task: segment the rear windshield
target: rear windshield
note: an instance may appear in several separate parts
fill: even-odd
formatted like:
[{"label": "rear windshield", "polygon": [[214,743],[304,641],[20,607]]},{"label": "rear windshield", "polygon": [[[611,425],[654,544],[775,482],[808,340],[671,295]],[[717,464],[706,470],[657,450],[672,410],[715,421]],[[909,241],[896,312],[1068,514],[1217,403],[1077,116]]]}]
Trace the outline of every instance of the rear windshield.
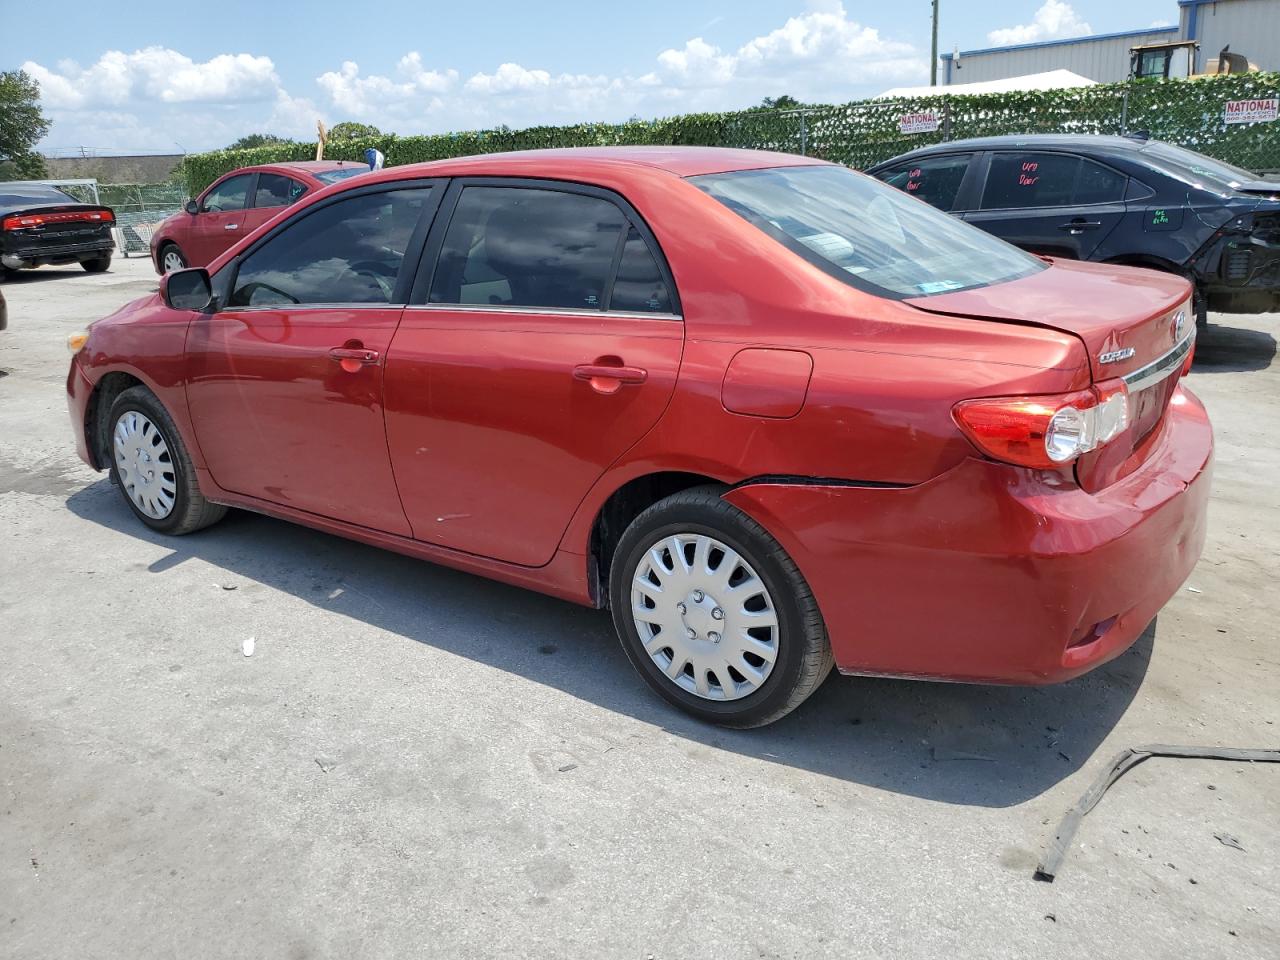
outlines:
[{"label": "rear windshield", "polygon": [[892,298],[920,297],[980,287],[1024,277],[1045,268],[1043,261],[885,184],[842,167],[826,165],[729,172],[691,178],[691,182],[814,265],[856,287],[877,295]]},{"label": "rear windshield", "polygon": [[1162,142],[1149,142],[1142,150],[1142,156],[1156,167],[1190,182],[1207,181],[1209,186],[1218,188],[1222,192],[1234,191],[1244,183],[1259,179],[1256,175],[1227,163],[1178,146]]},{"label": "rear windshield", "polygon": [[13,207],[38,203],[55,203],[60,204],[81,202],[75,198],[51,186],[38,184],[0,183],[0,206]]},{"label": "rear windshield", "polygon": [[331,184],[347,178],[361,174],[370,172],[370,168],[366,166],[352,166],[318,172],[313,175],[324,184]]}]

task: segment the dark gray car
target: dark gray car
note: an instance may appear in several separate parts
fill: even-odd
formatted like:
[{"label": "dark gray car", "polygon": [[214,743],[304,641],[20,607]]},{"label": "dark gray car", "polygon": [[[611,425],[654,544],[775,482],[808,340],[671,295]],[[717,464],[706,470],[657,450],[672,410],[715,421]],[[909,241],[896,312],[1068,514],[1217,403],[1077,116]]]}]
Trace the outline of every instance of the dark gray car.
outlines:
[{"label": "dark gray car", "polygon": [[961,140],[923,148],[871,167],[868,173],[1025,249],[1057,257],[1145,266],[1186,276],[1196,285],[1196,320],[1203,325],[1206,310],[1243,313],[1280,311],[1280,183],[1263,181],[1254,174],[1174,145],[1144,138],[1076,135],[1030,135]]}]

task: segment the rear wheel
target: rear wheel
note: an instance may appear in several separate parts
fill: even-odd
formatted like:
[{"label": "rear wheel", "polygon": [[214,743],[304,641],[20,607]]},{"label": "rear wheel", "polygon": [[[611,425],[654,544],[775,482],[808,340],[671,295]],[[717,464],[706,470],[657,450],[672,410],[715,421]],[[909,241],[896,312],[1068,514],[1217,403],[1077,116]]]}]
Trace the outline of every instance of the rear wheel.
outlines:
[{"label": "rear wheel", "polygon": [[702,487],[678,493],[647,508],[626,529],[615,552],[610,577],[610,599],[615,626],[629,659],[649,685],[665,699],[696,717],[723,725],[743,728],[766,725],[788,714],[814,692],[831,670],[832,655],[818,606],[803,576],[776,540],[749,516],[721,499],[719,489]]},{"label": "rear wheel", "polygon": [[92,273],[104,272],[109,268],[111,261],[111,255],[106,255],[97,258],[81,261],[82,268],[86,271]]},{"label": "rear wheel", "polygon": [[170,242],[163,245],[159,252],[160,265],[163,273],[167,274],[186,268],[188,264],[183,254],[176,244]]},{"label": "rear wheel", "polygon": [[214,523],[225,515],[227,507],[207,501],[199,490],[190,457],[170,416],[152,392],[144,386],[134,386],[120,393],[109,411],[107,442],[111,465],[110,473],[132,511],[149,528],[172,535],[186,534]]}]

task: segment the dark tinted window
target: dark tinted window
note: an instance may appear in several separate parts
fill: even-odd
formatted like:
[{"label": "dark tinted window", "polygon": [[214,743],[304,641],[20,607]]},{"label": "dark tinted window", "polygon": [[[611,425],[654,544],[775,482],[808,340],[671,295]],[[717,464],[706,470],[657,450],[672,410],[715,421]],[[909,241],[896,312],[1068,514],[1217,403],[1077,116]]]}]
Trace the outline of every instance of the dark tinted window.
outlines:
[{"label": "dark tinted window", "polygon": [[925,158],[911,163],[902,164],[876,174],[878,178],[945,211],[954,209],[959,190],[972,155],[962,155]]},{"label": "dark tinted window", "polygon": [[509,187],[468,187],[462,192],[445,237],[430,292],[431,303],[481,304],[560,308],[602,309],[605,291],[625,221],[617,205],[599,198],[550,190]]},{"label": "dark tinted window", "polygon": [[23,206],[33,206],[39,204],[62,204],[83,202],[77,198],[56,188],[47,185],[10,182],[12,183],[0,183],[0,208],[19,208]]},{"label": "dark tinted window", "polygon": [[207,212],[234,211],[244,209],[247,204],[248,192],[253,175],[247,174],[230,178],[214,187],[204,199],[201,209]]},{"label": "dark tinted window", "polygon": [[982,209],[994,209],[1069,205],[1072,201],[1072,193],[1080,162],[1078,157],[1055,154],[1017,153],[998,153],[993,155],[981,203]]},{"label": "dark tinted window", "polygon": [[286,176],[262,172],[259,176],[255,194],[254,206],[258,208],[287,206],[300,197],[306,189],[303,184]]},{"label": "dark tinted window", "polygon": [[407,244],[421,216],[430,188],[412,188],[350,197],[305,214],[248,256],[239,268],[229,306],[256,306],[333,303],[390,303]]},{"label": "dark tinted window", "polygon": [[609,305],[609,309],[638,312],[671,312],[670,294],[657,263],[646,242],[635,227],[631,227],[627,236],[612,289]]},{"label": "dark tinted window", "polygon": [[1124,197],[1127,181],[1127,177],[1103,165],[1082,158],[1073,195],[1073,203],[1078,204],[1088,204],[1120,201]]}]

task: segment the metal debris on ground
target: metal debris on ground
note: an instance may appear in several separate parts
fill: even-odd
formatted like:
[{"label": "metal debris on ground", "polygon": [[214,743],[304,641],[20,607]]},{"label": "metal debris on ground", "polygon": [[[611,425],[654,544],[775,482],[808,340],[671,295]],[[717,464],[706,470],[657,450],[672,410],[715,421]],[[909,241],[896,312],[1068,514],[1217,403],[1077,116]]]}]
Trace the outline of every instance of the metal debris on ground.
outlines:
[{"label": "metal debris on ground", "polygon": [[[1132,768],[1152,757],[1203,759],[1249,762],[1280,762],[1280,749],[1266,748],[1257,749],[1249,748],[1205,747],[1166,745],[1149,745],[1127,749],[1116,756],[1109,767],[1090,787],[1062,819],[1047,855],[1032,875],[1035,880],[1053,882],[1062,865],[1081,820],[1095,807],[1109,787]],[[1227,842],[1215,834],[1221,842]]]},{"label": "metal debris on ground", "polygon": [[1214,836],[1218,841],[1224,845],[1242,851],[1246,850],[1241,843],[1232,835],[1225,833],[1215,833]]}]

